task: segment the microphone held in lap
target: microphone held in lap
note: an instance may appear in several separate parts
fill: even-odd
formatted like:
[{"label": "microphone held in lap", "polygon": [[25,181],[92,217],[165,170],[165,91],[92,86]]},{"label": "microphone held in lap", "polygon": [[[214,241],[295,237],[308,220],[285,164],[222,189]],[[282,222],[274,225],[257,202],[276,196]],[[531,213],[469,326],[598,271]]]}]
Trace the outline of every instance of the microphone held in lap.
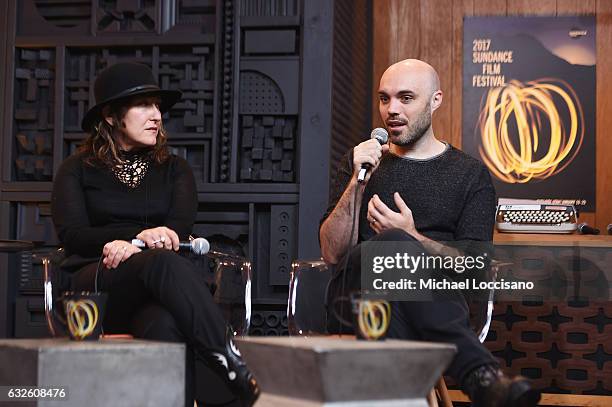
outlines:
[{"label": "microphone held in lap", "polygon": [[[203,238],[196,238],[190,241],[183,241],[179,242],[179,251],[187,252],[188,251],[193,253],[197,255],[204,255],[208,253],[210,249],[210,245],[207,239]],[[142,249],[148,249],[146,243],[139,239],[133,239],[131,242],[133,245]]]}]

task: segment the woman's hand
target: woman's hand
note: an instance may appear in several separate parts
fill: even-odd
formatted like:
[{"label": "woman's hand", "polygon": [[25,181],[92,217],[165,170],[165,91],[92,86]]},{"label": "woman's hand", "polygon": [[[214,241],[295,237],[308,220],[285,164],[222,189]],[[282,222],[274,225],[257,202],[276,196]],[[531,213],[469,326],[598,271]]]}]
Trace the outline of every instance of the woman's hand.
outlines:
[{"label": "woman's hand", "polygon": [[126,260],[134,254],[142,251],[137,247],[126,241],[120,240],[116,240],[105,244],[103,251],[103,264],[109,269],[113,269],[117,267],[120,263]]},{"label": "woman's hand", "polygon": [[163,248],[170,250],[178,251],[179,247],[179,238],[176,232],[164,226],[142,230],[136,237],[145,243],[150,248]]}]

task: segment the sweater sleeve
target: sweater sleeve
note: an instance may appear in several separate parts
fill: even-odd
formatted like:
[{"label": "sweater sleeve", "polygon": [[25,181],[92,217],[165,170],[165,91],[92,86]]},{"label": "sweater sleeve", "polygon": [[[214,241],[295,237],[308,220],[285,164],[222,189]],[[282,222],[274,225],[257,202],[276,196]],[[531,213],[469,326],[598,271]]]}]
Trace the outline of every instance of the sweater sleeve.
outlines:
[{"label": "sweater sleeve", "polygon": [[496,205],[496,196],[489,172],[484,166],[480,165],[477,175],[468,192],[455,233],[455,240],[460,241],[492,241],[495,217]]},{"label": "sweater sleeve", "polygon": [[181,240],[186,240],[191,232],[195,221],[198,203],[197,191],[194,176],[190,166],[184,159],[177,157],[173,157],[174,161],[174,171],[173,175],[174,179],[172,199],[165,225],[176,232]]},{"label": "sweater sleeve", "polygon": [[90,221],[84,195],[82,181],[82,162],[80,156],[72,156],[64,161],[55,176],[51,201],[52,217],[59,238],[68,254],[77,254],[84,257],[93,257],[100,256],[104,244],[113,240],[128,240],[134,237],[139,231],[138,226],[126,225],[92,227]]}]

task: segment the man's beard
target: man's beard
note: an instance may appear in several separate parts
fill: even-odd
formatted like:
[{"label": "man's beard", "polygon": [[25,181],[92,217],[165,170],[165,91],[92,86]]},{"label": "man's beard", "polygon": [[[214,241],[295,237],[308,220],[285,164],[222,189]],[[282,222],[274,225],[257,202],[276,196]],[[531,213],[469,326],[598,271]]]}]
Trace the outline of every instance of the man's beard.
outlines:
[{"label": "man's beard", "polygon": [[413,121],[409,122],[407,127],[406,134],[402,134],[397,137],[397,140],[394,140],[394,144],[401,146],[411,146],[422,138],[431,126],[430,102],[425,107]]}]

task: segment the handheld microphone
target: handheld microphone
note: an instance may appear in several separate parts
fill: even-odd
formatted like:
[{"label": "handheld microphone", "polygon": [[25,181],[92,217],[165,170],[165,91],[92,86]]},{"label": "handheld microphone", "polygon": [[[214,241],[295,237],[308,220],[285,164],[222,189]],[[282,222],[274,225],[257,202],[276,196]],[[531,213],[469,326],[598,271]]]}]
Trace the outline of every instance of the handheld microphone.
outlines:
[{"label": "handheld microphone", "polygon": [[600,230],[596,228],[590,226],[586,223],[582,223],[578,225],[578,229],[579,234],[588,235],[586,234],[597,235],[600,233]]},{"label": "handheld microphone", "polygon": [[[376,128],[372,130],[370,137],[371,139],[375,139],[382,145],[386,144],[388,139],[388,133],[385,129],[381,128]],[[357,179],[358,183],[363,183],[365,179],[367,172],[372,166],[369,164],[362,164]]]},{"label": "handheld microphone", "polygon": [[[208,253],[210,249],[210,245],[206,238],[196,238],[190,241],[183,241],[179,242],[179,251],[188,251],[193,253],[197,255],[204,255]],[[131,242],[133,245],[142,249],[148,249],[146,243],[139,239],[133,239]]]}]

